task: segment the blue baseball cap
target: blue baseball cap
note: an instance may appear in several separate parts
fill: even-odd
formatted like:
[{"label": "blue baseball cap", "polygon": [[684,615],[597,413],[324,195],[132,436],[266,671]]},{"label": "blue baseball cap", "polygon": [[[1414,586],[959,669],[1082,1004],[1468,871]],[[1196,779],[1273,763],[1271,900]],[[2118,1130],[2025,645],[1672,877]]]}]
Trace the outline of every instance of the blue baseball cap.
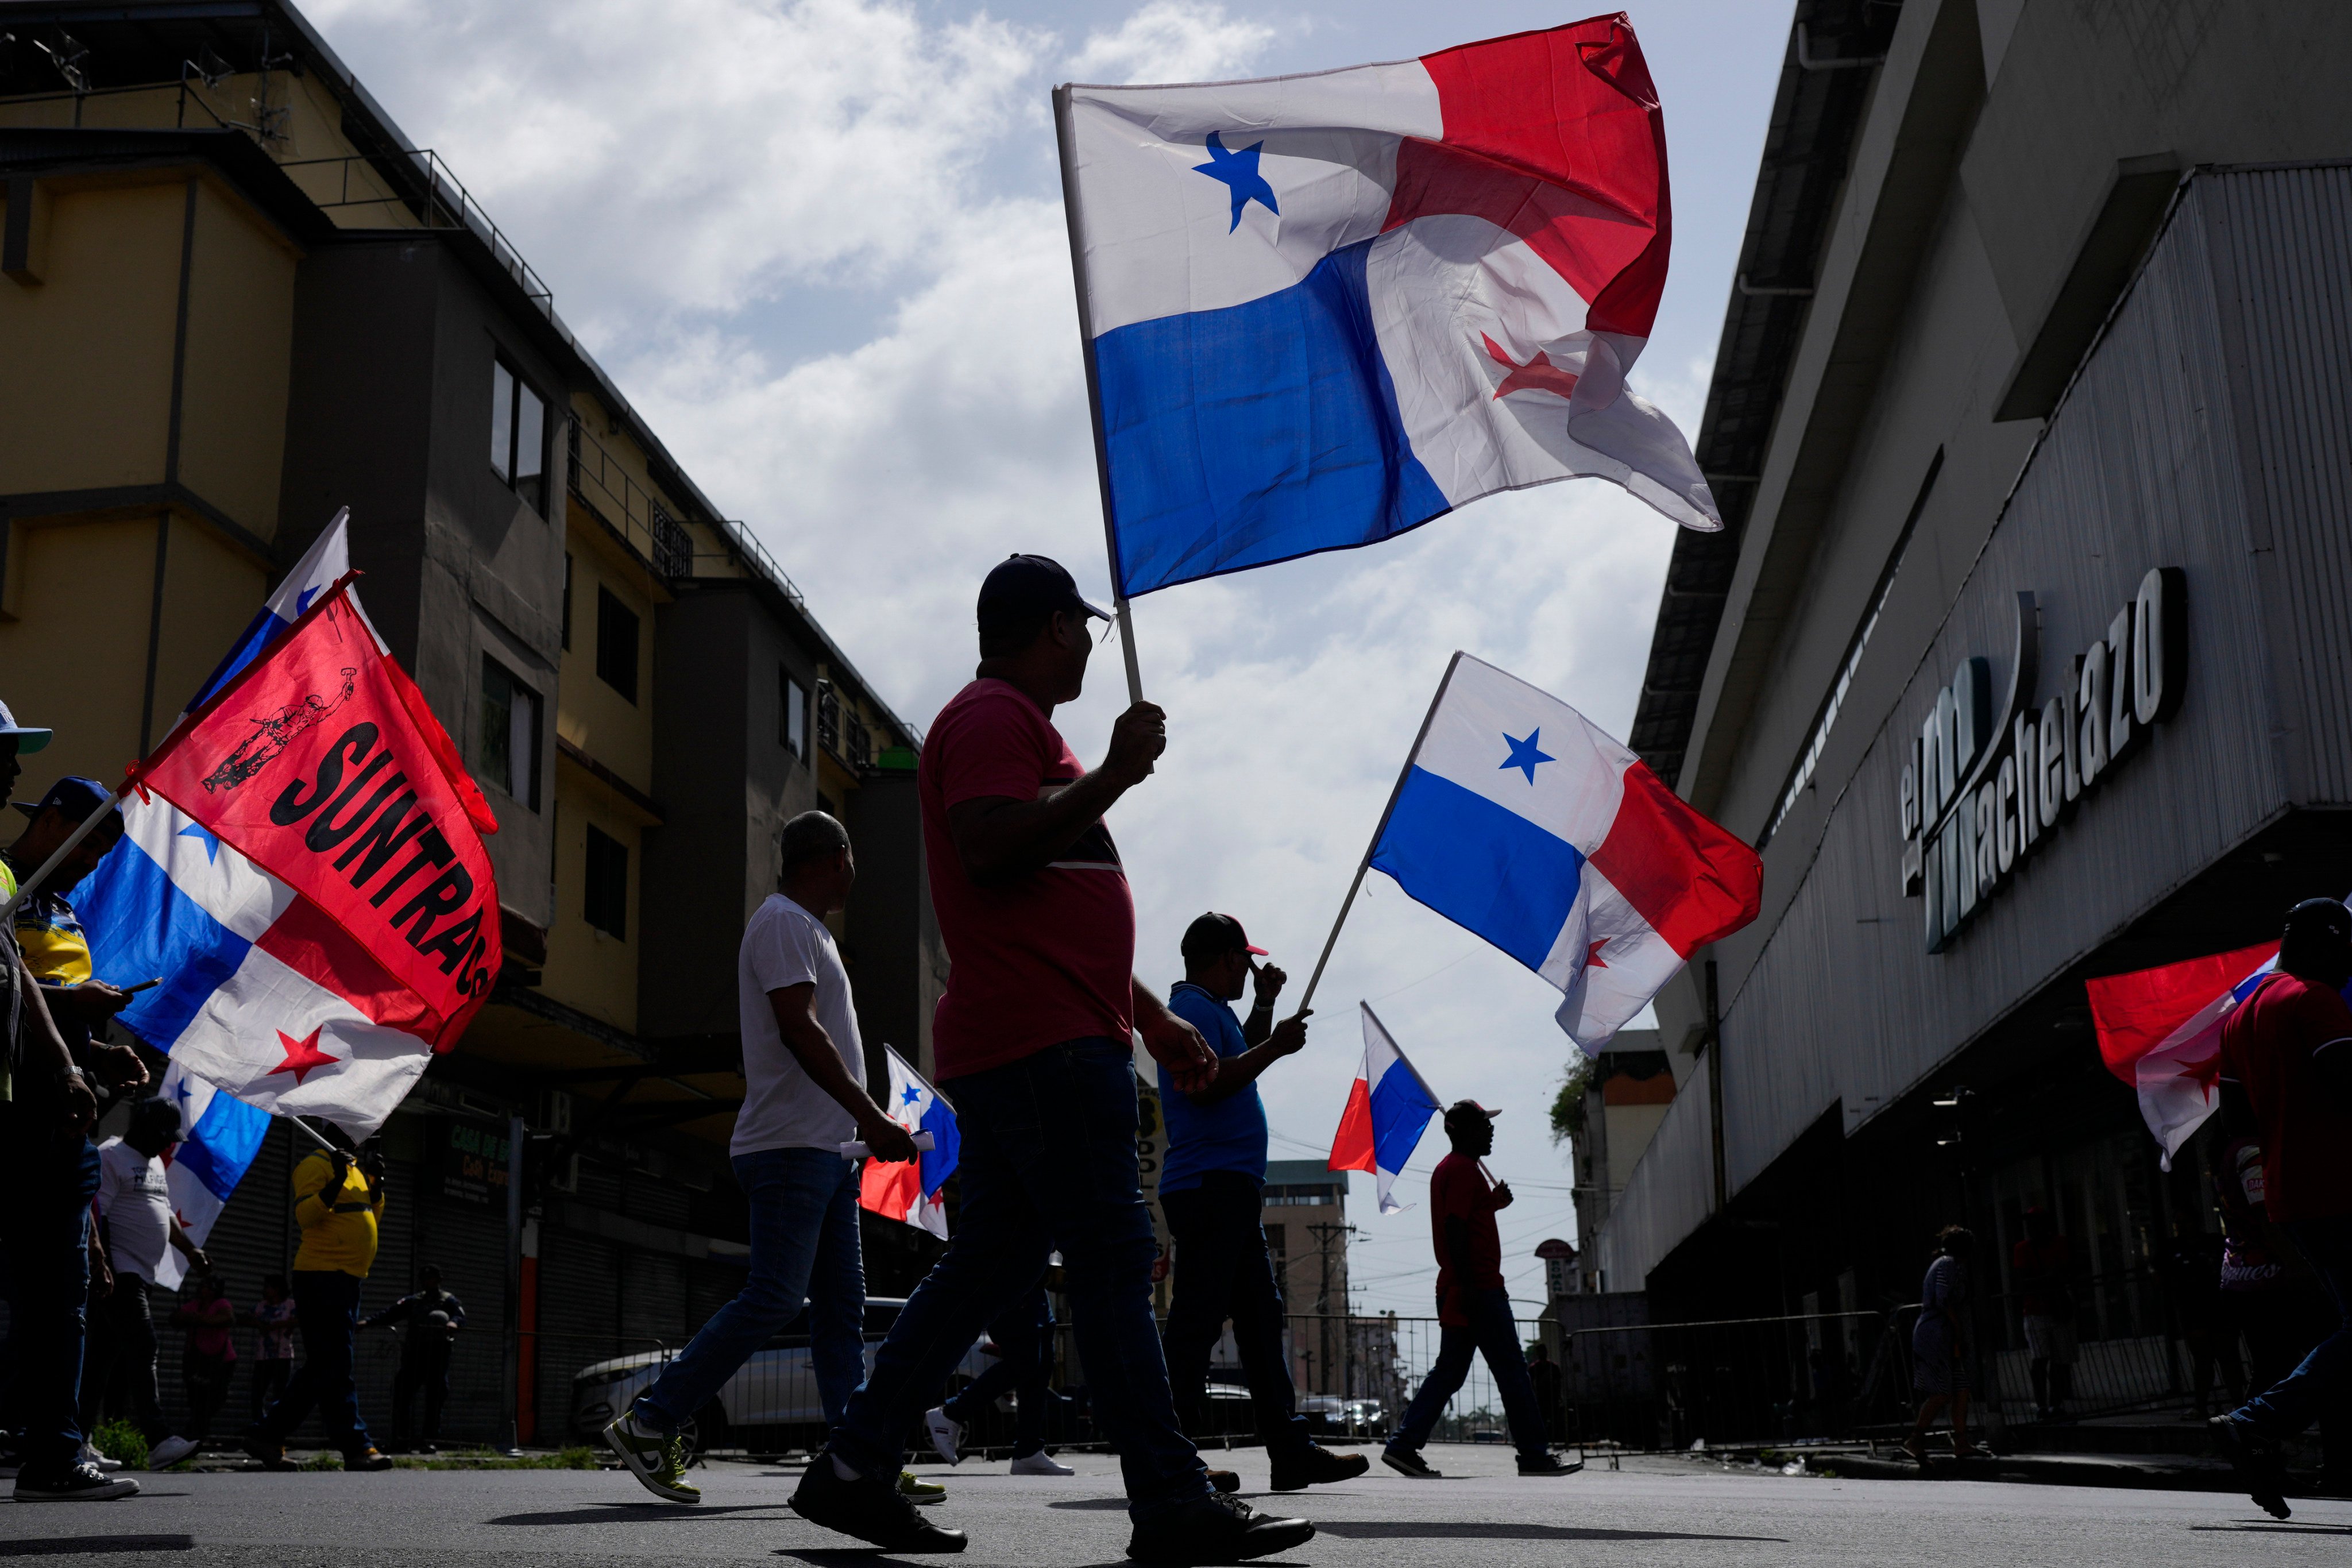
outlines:
[{"label": "blue baseball cap", "polygon": [[93,812],[109,804],[110,793],[103,785],[89,778],[68,775],[58,778],[37,803],[13,802],[17,809],[30,818],[53,806],[77,824],[87,819]]},{"label": "blue baseball cap", "polygon": [[44,749],[53,737],[53,731],[44,728],[30,728],[18,725],[5,703],[0,703],[0,738],[16,738],[19,755],[28,754]]}]

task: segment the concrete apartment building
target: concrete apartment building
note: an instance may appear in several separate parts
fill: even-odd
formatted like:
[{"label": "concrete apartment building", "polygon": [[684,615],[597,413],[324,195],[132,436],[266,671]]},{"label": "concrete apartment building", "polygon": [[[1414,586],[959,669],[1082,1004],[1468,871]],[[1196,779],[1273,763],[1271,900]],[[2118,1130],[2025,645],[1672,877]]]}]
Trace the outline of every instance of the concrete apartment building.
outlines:
[{"label": "concrete apartment building", "polygon": [[[573,1367],[619,1349],[679,1342],[735,1289],[744,1232],[724,1147],[742,1092],[732,963],[743,919],[773,887],[781,824],[818,805],[847,822],[864,874],[840,927],[871,1052],[894,1043],[928,1071],[929,1016],[946,972],[924,881],[912,778],[917,735],[860,677],[757,539],[704,496],[556,312],[551,288],[437,158],[413,143],[291,5],[163,0],[142,5],[0,3],[0,691],[58,739],[29,763],[20,798],[68,772],[110,779],[161,736],[281,574],[341,506],[368,614],[426,694],[492,804],[508,965],[488,1007],[386,1131],[394,1182],[370,1310],[412,1288],[415,1268],[438,1261],[472,1313],[448,1424],[468,1436],[501,1436],[510,1390],[523,1436],[562,1432]],[[241,1306],[291,1257],[281,1128],[222,1219],[213,1247]],[[907,1285],[919,1257],[883,1237],[870,1268],[877,1291]],[[528,1136],[519,1235],[505,1200],[514,1131]],[[379,1420],[391,1347],[371,1343],[362,1397]]]},{"label": "concrete apartment building", "polygon": [[1696,959],[1657,1005],[1678,1091],[1584,1249],[1606,1291],[1647,1290],[1653,1322],[1914,1302],[1937,1226],[1966,1221],[1982,1237],[1983,1338],[2013,1419],[2027,1413],[2008,1259],[2027,1206],[2047,1206],[2074,1249],[2084,1409],[2167,1396],[2185,1373],[2159,1271],[2176,1240],[2210,1232],[2213,1123],[2164,1171],[2129,1088],[2102,1068],[2084,980],[2274,939],[2292,902],[2352,888],[2352,103],[2341,90],[2352,13],[2341,5],[2076,4],[2069,0],[1800,0],[1696,448],[1728,526],[1676,540],[1632,743],[1696,805],[1760,847],[1766,871],[1761,918]]}]

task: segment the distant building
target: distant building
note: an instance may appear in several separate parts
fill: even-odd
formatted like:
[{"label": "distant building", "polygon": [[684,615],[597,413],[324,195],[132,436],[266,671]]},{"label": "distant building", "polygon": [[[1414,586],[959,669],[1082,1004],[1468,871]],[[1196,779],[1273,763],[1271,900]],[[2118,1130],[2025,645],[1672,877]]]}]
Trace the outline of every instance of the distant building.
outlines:
[{"label": "distant building", "polygon": [[[1578,1235],[1583,1245],[1576,1263],[1578,1292],[1595,1292],[1617,1287],[1600,1279],[1590,1239],[1601,1234],[1616,1194],[1622,1193],[1675,1096],[1676,1077],[1656,1029],[1622,1030],[1585,1072],[1580,1116],[1570,1140]],[[1689,1058],[1683,1058],[1684,1077],[1691,1070]]]}]

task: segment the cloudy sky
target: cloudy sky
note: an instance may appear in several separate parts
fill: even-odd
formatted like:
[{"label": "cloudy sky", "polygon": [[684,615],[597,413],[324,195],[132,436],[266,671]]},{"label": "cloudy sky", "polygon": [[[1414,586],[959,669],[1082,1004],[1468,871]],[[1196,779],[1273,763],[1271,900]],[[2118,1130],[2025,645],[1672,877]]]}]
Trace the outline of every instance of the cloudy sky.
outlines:
[{"label": "cloudy sky", "polygon": [[[1108,588],[1047,92],[1056,81],[1185,81],[1305,71],[1395,58],[1586,14],[1509,0],[1461,8],[1397,0],[964,4],[960,0],[310,0],[304,9],[418,145],[438,149],[554,289],[559,309],[715,501],[757,531],[866,675],[919,727],[971,675],[972,592],[988,565],[1013,549],[1055,554],[1098,597]],[[1172,980],[1182,924],[1207,907],[1235,912],[1302,985],[1450,652],[1467,649],[1559,695],[1620,737],[1631,724],[1672,525],[1608,485],[1585,480],[1479,501],[1398,542],[1158,593],[1134,611],[1146,691],[1171,713],[1166,760],[1112,816],[1140,911],[1140,973]],[[1371,877],[1318,994],[1311,1046],[1264,1082],[1276,1158],[1323,1154],[1360,1056],[1357,1003],[1369,998],[1438,1093],[1506,1107],[1492,1166],[1520,1195],[1501,1223],[1514,1298],[1539,1306],[1538,1239],[1574,1236],[1566,1159],[1548,1140],[1544,1114],[1573,1048],[1550,1020],[1558,996],[1532,974]],[[1630,7],[1665,107],[1676,226],[1673,267],[1655,334],[1632,384],[1695,434],[1790,19],[1787,0],[1654,0]],[[1355,1179],[1357,1306],[1427,1313],[1433,1276],[1425,1207],[1381,1219]],[[1082,757],[1097,758],[1123,698],[1116,647],[1103,648],[1087,697],[1056,717]],[[1417,1203],[1444,1142],[1433,1126],[1401,1189]]]}]

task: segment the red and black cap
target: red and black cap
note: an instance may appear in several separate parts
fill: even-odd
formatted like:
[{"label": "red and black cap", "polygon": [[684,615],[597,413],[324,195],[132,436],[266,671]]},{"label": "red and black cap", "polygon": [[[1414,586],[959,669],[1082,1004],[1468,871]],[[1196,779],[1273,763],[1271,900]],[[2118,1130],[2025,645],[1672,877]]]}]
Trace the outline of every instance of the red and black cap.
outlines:
[{"label": "red and black cap", "polygon": [[1190,962],[1217,958],[1235,950],[1255,956],[1265,956],[1268,950],[1250,944],[1241,923],[1234,917],[1212,911],[1202,914],[1190,923],[1181,940],[1180,950],[1181,957]]}]

